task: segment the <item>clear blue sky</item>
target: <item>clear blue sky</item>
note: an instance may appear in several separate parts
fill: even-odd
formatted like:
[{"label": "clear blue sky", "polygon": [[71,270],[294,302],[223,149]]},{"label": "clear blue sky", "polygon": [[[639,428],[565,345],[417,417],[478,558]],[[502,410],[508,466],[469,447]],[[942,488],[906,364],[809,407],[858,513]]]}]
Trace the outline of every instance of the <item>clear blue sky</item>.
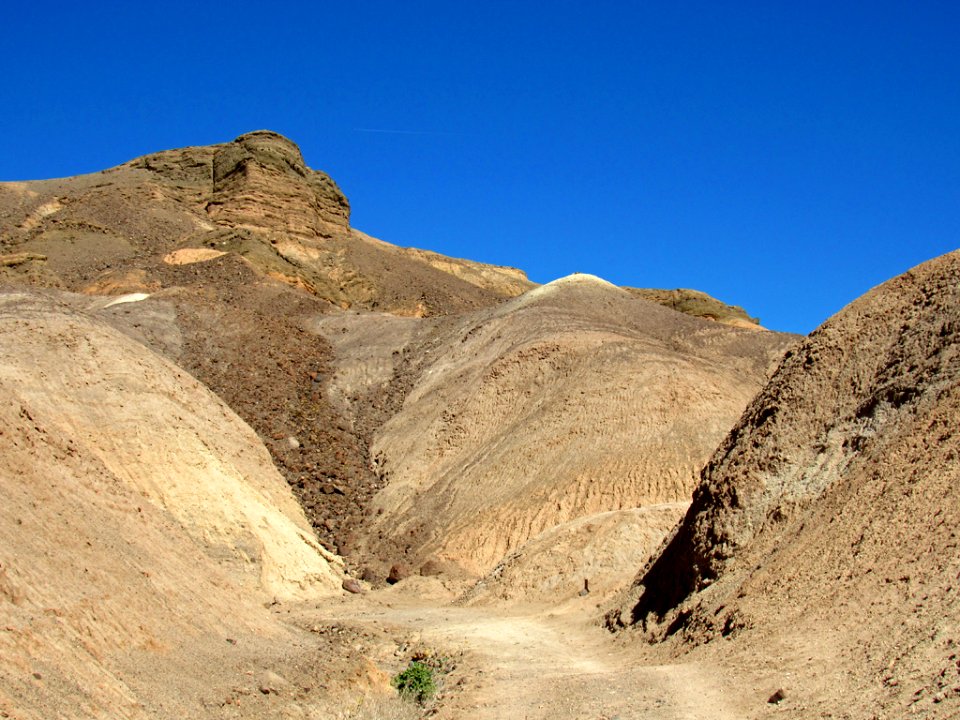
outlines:
[{"label": "clear blue sky", "polygon": [[271,128],[299,142],[308,164],[331,174],[352,201],[354,227],[394,243],[521,268],[539,283],[579,270],[629,286],[698,288],[746,308],[771,328],[805,333],[872,286],[920,262],[960,246],[960,2],[498,2],[315,2],[267,4],[155,2],[38,3],[7,3],[0,26],[0,180],[38,179],[95,171],[159,149],[226,141],[252,129]]}]

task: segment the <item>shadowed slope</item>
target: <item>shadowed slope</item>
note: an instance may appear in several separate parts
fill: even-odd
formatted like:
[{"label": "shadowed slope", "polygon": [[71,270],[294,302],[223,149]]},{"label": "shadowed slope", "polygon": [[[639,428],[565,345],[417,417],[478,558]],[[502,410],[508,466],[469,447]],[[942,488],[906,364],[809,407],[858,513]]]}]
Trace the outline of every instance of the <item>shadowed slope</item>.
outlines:
[{"label": "shadowed slope", "polygon": [[659,545],[687,507],[687,503],[669,503],[600,513],[581,517],[549,528],[511,552],[491,571],[473,586],[459,602],[466,604],[496,603],[505,606],[532,602],[555,606],[577,598],[591,604],[606,600],[631,582],[637,565],[643,563]]}]

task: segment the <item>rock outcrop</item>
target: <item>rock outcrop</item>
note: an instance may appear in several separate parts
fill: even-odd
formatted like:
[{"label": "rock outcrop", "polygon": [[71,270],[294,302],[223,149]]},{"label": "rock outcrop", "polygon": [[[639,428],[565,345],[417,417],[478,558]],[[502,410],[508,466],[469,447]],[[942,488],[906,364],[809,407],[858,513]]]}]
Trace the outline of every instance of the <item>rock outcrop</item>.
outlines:
[{"label": "rock outcrop", "polygon": [[108,172],[116,179],[130,169],[141,169],[153,174],[158,184],[180,191],[170,197],[186,200],[190,191],[203,198],[203,208],[216,226],[231,228],[243,228],[266,233],[276,240],[290,235],[301,238],[329,237],[349,230],[350,207],[346,197],[327,174],[307,167],[298,146],[289,139],[271,131],[261,130],[242,135],[231,142],[219,145],[164,151],[138,158]]},{"label": "rock outcrop", "polygon": [[163,258],[178,250],[213,249],[242,257],[262,275],[286,283],[338,307],[383,311],[412,316],[438,315],[490,305],[534,287],[521,271],[452,258],[378,241],[350,228],[350,205],[331,177],[307,166],[296,143],[271,131],[255,131],[223,144],[156,152],[99,173],[67,179],[0,184],[0,255],[17,260],[0,266],[0,278],[79,291],[98,291],[107,286],[120,293],[140,290],[130,271],[141,273],[140,282],[163,284]]},{"label": "rock outcrop", "polygon": [[270,131],[258,131],[241,136],[215,150],[212,161],[212,197],[206,208],[209,215],[220,225],[242,227],[265,232],[278,239],[290,236],[303,238],[332,237],[335,233],[349,230],[350,207],[347,199],[329,176],[307,167],[298,146],[288,139]]},{"label": "rock outcrop", "polygon": [[751,317],[742,307],[729,305],[703,292],[689,289],[676,289],[672,290],[656,289],[624,288],[631,293],[682,313],[738,327],[750,329],[760,329],[759,318]]}]

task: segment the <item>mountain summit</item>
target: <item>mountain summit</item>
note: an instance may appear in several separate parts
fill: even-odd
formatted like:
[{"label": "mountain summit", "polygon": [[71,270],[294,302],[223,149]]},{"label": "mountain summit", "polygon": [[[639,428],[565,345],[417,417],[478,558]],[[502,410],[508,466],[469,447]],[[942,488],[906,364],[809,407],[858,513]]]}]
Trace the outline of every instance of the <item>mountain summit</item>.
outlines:
[{"label": "mountain summit", "polygon": [[258,274],[279,280],[338,307],[384,311],[404,315],[435,315],[486,306],[534,287],[521,271],[441,256],[427,251],[402,248],[372,238],[349,227],[350,202],[327,174],[308,168],[296,143],[272,131],[255,131],[223,144],[164,151],[144,156],[103,172],[66,179],[0,184],[0,243],[4,254],[0,269],[8,281],[22,281],[89,293],[158,290],[171,284],[168,267],[206,261],[229,254],[243,259]]}]

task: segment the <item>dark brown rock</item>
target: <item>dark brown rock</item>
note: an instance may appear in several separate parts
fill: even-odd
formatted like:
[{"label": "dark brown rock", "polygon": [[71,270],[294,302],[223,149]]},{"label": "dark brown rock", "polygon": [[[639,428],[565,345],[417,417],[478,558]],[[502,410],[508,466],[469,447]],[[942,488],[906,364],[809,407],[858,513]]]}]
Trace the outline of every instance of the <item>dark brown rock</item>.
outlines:
[{"label": "dark brown rock", "polygon": [[391,566],[390,570],[386,579],[387,584],[394,584],[410,576],[412,571],[409,565],[403,562],[398,562]]},{"label": "dark brown rock", "polygon": [[348,577],[343,580],[342,584],[342,588],[346,591],[353,594],[361,594],[365,592],[363,587],[357,579]]}]

